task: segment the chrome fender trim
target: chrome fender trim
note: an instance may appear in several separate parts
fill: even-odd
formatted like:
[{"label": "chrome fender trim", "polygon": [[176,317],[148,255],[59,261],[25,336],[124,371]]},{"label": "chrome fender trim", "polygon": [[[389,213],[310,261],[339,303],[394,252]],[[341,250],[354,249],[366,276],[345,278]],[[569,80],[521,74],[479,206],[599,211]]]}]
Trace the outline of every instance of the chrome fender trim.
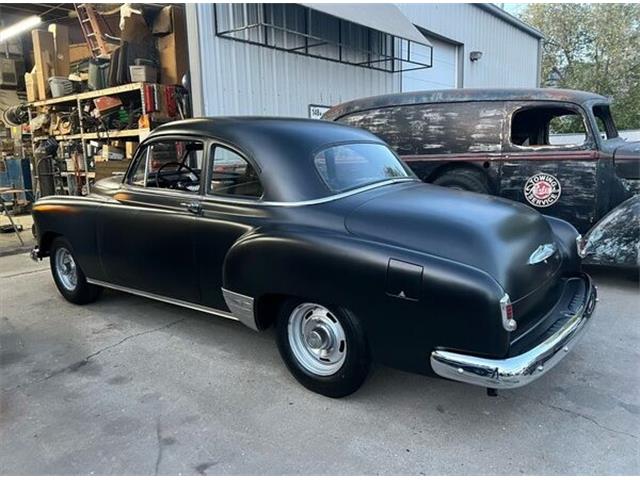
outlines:
[{"label": "chrome fender trim", "polygon": [[497,389],[507,389],[521,387],[537,379],[560,361],[580,339],[585,332],[594,311],[597,300],[597,291],[589,278],[585,276],[587,284],[585,299],[580,309],[555,333],[528,351],[514,357],[503,359],[497,359],[485,358],[441,350],[434,350],[430,357],[430,365],[434,372],[439,376],[461,382]]},{"label": "chrome fender trim", "polygon": [[222,288],[223,297],[229,309],[237,318],[241,323],[254,330],[259,331],[255,317],[254,310],[254,299],[250,297]]},{"label": "chrome fender trim", "polygon": [[87,278],[87,282],[91,284],[107,288],[112,289],[139,296],[163,302],[214,315],[238,321],[240,320],[230,312],[223,311],[206,306],[192,303],[138,290],[98,280]]}]

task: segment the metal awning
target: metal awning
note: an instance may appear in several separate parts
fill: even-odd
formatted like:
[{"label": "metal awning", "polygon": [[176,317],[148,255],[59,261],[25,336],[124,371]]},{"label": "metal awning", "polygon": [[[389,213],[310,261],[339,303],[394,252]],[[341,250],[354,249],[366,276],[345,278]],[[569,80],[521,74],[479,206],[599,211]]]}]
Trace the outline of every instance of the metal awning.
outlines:
[{"label": "metal awning", "polygon": [[352,3],[302,3],[302,5],[314,10],[384,33],[426,46],[431,46],[431,44],[427,39],[394,4],[374,3],[362,4]]},{"label": "metal awning", "polygon": [[397,72],[430,68],[432,64],[433,50],[431,44],[409,20],[394,5],[386,4],[231,4],[215,3],[216,35],[225,38],[302,55],[388,72]]}]

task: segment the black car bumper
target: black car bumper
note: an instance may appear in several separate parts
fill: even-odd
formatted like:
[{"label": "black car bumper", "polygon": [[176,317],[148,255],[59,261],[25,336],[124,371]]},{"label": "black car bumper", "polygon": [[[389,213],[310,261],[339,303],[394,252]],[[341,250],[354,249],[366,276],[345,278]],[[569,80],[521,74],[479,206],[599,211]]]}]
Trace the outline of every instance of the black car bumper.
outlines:
[{"label": "black car bumper", "polygon": [[504,389],[520,387],[534,381],[558,363],[580,339],[590,322],[597,300],[597,291],[590,278],[586,275],[578,279],[585,284],[581,301],[574,314],[568,315],[561,313],[550,334],[530,349],[515,356],[502,359],[485,358],[441,350],[432,351],[430,361],[433,371],[440,376],[461,382],[473,384],[489,388]]}]

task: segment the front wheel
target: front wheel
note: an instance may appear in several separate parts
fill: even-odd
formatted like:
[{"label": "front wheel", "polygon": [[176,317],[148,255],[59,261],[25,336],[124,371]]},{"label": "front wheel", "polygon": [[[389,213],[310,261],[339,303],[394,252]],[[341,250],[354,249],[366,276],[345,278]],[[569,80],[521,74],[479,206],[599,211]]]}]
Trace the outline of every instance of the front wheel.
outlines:
[{"label": "front wheel", "polygon": [[77,304],[86,304],[94,301],[98,296],[101,290],[100,288],[87,282],[85,275],[76,261],[70,244],[64,237],[56,237],[53,241],[50,250],[50,265],[52,273],[56,286],[64,298],[70,302]]},{"label": "front wheel", "polygon": [[277,324],[277,337],[280,354],[291,373],[305,387],[317,393],[334,398],[344,397],[356,391],[366,379],[370,366],[370,355],[364,332],[357,318],[347,310],[337,307],[329,308],[320,304],[297,300],[288,300],[281,308]]}]

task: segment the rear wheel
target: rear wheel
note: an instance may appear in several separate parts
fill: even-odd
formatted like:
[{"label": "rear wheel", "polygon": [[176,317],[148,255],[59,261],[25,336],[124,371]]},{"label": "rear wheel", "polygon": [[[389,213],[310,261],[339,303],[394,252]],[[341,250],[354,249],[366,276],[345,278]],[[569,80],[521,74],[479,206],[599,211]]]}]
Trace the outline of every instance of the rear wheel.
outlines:
[{"label": "rear wheel", "polygon": [[339,398],[355,392],[362,384],[366,378],[370,367],[370,356],[363,329],[355,316],[346,310],[338,307],[329,308],[320,304],[298,300],[290,300],[284,303],[280,311],[277,326],[278,346],[282,357],[289,370],[298,381],[307,388],[317,393],[330,397]]},{"label": "rear wheel", "polygon": [[63,237],[58,237],[53,240],[50,250],[50,264],[52,273],[56,286],[64,298],[69,301],[76,304],[84,304],[92,302],[97,298],[101,290],[100,287],[95,286],[88,283],[84,274],[75,259],[70,243]]},{"label": "rear wheel", "polygon": [[467,168],[459,168],[451,170],[445,172],[432,181],[433,184],[451,188],[485,194],[491,194],[491,190],[487,176],[480,171]]}]

